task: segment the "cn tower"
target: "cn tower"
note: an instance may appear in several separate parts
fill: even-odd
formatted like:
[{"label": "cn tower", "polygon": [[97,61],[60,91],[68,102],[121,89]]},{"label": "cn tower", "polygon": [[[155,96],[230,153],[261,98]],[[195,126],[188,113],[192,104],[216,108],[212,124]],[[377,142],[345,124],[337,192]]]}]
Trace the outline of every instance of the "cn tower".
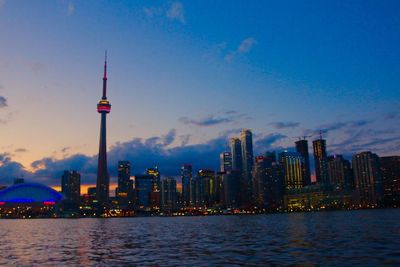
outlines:
[{"label": "cn tower", "polygon": [[107,209],[109,197],[109,176],[107,164],[107,156],[106,133],[106,116],[111,110],[111,106],[107,98],[107,52],[105,52],[104,72],[103,81],[103,85],[102,96],[101,100],[97,103],[97,111],[101,114],[100,137],[99,145],[98,164],[97,177],[96,196],[98,203],[99,211],[103,212]]}]

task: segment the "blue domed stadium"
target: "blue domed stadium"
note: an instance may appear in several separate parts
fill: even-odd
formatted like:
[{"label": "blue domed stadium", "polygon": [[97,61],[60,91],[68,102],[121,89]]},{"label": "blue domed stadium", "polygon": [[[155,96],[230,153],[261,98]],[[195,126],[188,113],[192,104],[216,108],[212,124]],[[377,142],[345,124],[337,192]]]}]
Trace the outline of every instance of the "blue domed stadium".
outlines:
[{"label": "blue domed stadium", "polygon": [[63,197],[60,193],[49,187],[41,184],[35,183],[23,183],[17,184],[6,188],[0,191],[0,204],[4,205],[11,204],[51,204],[53,205],[61,201]]}]

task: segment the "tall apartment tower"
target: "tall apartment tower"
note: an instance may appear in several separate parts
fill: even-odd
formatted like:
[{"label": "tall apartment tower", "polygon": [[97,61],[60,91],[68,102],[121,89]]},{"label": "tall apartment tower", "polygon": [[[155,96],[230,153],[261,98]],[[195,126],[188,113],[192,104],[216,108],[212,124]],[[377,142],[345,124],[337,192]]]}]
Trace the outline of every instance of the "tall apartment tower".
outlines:
[{"label": "tall apartment tower", "polygon": [[333,186],[334,190],[339,191],[346,190],[350,190],[352,186],[352,171],[350,162],[348,160],[344,159],[342,155],[332,155],[327,158],[328,179],[330,184]]},{"label": "tall apartment tower", "polygon": [[400,207],[400,156],[388,156],[380,158],[380,166],[384,191],[384,198],[386,206],[395,207]]},{"label": "tall apartment tower", "polygon": [[194,185],[193,174],[192,169],[192,165],[190,164],[185,164],[181,166],[181,172],[182,192],[182,197],[183,203],[185,207],[193,206],[195,201],[194,196]]},{"label": "tall apartment tower", "polygon": [[304,182],[305,185],[311,185],[311,180],[310,163],[309,158],[308,141],[304,139],[303,140],[299,140],[295,142],[296,147],[296,151],[302,156],[304,161],[303,162],[302,170]]},{"label": "tall apartment tower", "polygon": [[279,165],[281,169],[283,176],[283,180],[284,186],[286,191],[293,189],[298,189],[304,186],[303,171],[302,173],[303,157],[299,153],[295,152],[286,152],[286,151],[279,154]]},{"label": "tall apartment tower", "polygon": [[118,186],[116,189],[116,196],[120,205],[124,206],[125,205],[133,204],[133,181],[130,179],[131,175],[131,165],[129,161],[119,161],[118,164]]},{"label": "tall apartment tower", "polygon": [[231,150],[232,162],[232,169],[241,173],[243,169],[242,154],[242,147],[240,139],[235,137],[230,139]]},{"label": "tall apartment tower", "polygon": [[64,200],[65,206],[66,209],[71,210],[77,210],[80,202],[80,198],[81,176],[77,171],[69,171],[65,170],[62,176],[61,186],[61,190],[65,198]]},{"label": "tall apartment tower", "polygon": [[317,183],[324,184],[328,184],[329,182],[328,180],[327,163],[326,140],[322,139],[322,136],[318,139],[313,141],[313,146],[315,165],[315,170]]},{"label": "tall apartment tower", "polygon": [[251,179],[251,173],[253,166],[254,162],[253,153],[253,149],[252,134],[251,130],[247,129],[243,129],[241,133],[241,140],[242,152],[243,172],[244,178],[248,181],[252,180]]},{"label": "tall apartment tower", "polygon": [[352,161],[356,191],[358,192],[361,205],[375,205],[379,204],[382,199],[383,195],[383,190],[381,178],[379,157],[375,154],[369,151],[365,151],[367,152],[362,152],[353,156]]}]

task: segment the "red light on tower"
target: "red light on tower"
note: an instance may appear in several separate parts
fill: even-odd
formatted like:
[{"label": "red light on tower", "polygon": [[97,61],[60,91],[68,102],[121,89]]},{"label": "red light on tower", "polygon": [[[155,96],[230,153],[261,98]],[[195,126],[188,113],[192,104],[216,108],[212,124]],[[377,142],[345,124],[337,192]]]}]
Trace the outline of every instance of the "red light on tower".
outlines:
[{"label": "red light on tower", "polygon": [[108,100],[100,100],[97,106],[97,109],[98,113],[110,113],[111,109],[111,106]]}]

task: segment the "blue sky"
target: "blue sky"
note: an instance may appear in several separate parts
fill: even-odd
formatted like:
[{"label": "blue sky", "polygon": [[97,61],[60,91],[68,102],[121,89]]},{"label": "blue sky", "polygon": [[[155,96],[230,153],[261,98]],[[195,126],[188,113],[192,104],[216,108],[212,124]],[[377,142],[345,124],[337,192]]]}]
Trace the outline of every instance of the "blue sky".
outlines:
[{"label": "blue sky", "polygon": [[0,183],[8,183],[17,175],[57,185],[63,169],[79,169],[83,174],[84,182],[93,183],[98,145],[99,117],[94,107],[100,97],[104,49],[109,51],[109,97],[112,107],[108,127],[108,141],[110,152],[110,173],[115,176],[117,160],[131,159],[135,173],[158,163],[163,174],[175,175],[181,163],[191,162],[197,167],[217,168],[219,151],[223,150],[227,139],[238,134],[241,128],[252,128],[257,154],[266,150],[290,148],[298,136],[314,134],[320,129],[327,130],[326,135],[329,153],[342,153],[348,156],[358,151],[371,150],[381,155],[400,154],[399,112],[400,106],[400,5],[398,1],[96,1],[18,1],[0,0],[0,33],[1,38],[0,63]]}]

